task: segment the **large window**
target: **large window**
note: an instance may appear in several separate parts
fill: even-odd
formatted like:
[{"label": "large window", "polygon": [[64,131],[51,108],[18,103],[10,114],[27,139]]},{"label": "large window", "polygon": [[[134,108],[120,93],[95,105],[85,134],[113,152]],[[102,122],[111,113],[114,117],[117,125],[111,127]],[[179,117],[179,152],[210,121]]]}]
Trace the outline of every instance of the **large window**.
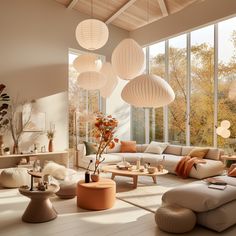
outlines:
[{"label": "large window", "polygon": [[[155,140],[166,141],[176,144],[183,144],[201,146],[219,146],[224,147],[226,144],[234,142],[236,134],[236,30],[236,17],[228,20],[193,31],[149,46],[146,51],[148,60],[147,61],[149,70],[147,72],[161,77],[168,81],[175,93],[176,97],[174,101],[166,108],[150,109],[147,114],[144,109],[139,109],[140,115],[140,119],[135,123],[135,127],[141,127],[143,135],[149,132],[149,140]],[[232,133],[230,139],[224,139],[216,135],[216,129],[225,118],[231,122],[230,132]],[[148,140],[143,137],[139,136],[140,141]]]}]

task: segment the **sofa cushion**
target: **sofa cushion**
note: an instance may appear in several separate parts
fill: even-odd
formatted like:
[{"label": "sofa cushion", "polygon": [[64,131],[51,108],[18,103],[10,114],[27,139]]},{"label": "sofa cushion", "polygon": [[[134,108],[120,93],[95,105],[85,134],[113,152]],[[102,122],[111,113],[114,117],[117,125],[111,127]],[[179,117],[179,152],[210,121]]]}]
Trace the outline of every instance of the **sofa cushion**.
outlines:
[{"label": "sofa cushion", "polygon": [[149,144],[137,144],[136,147],[137,152],[141,153],[145,151]]},{"label": "sofa cushion", "polygon": [[97,146],[96,143],[93,143],[84,141],[84,143],[86,150],[86,155],[96,154],[97,150]]},{"label": "sofa cushion", "polygon": [[121,148],[121,144],[119,143],[115,143],[115,147],[111,149],[108,149],[107,147],[107,153],[116,153],[120,152]]},{"label": "sofa cushion", "polygon": [[164,151],[163,153],[165,154],[169,154],[174,155],[181,156],[182,146],[178,145],[168,145]]},{"label": "sofa cushion", "polygon": [[235,200],[221,206],[217,208],[206,212],[198,213],[197,216],[197,223],[205,227],[209,228],[218,232],[221,232],[231,226],[235,224],[236,224],[236,214],[235,216],[236,208],[236,200]]},{"label": "sofa cushion", "polygon": [[[115,164],[121,161],[122,159],[122,157],[117,155],[109,154],[102,154],[102,158],[103,157],[106,159],[101,163],[106,164]],[[90,160],[93,160],[93,164],[92,162],[91,166],[94,165],[96,159],[96,155],[94,154],[86,156],[83,158],[89,163]]]},{"label": "sofa cushion", "polygon": [[193,149],[195,147],[187,146],[182,146],[181,156],[182,155],[183,156],[187,156],[189,152],[190,153]]},{"label": "sofa cushion", "polygon": [[198,181],[196,182],[180,186],[176,188],[170,190],[163,194],[162,199],[164,203],[172,204],[176,204],[180,206],[185,207],[197,212],[203,212],[211,210],[216,208],[224,204],[236,199],[236,187],[228,185],[222,192],[222,190],[212,189],[208,188],[208,184],[202,181]]},{"label": "sofa cushion", "polygon": [[221,153],[220,149],[216,148],[209,148],[209,150],[206,155],[205,158],[215,160],[219,160],[220,158],[220,153]]},{"label": "sofa cushion", "polygon": [[121,141],[121,152],[124,153],[136,153],[136,141]]},{"label": "sofa cushion", "polygon": [[208,148],[200,148],[196,147],[192,149],[188,154],[188,156],[195,157],[200,158],[198,159],[203,159],[206,155],[209,150]]},{"label": "sofa cushion", "polygon": [[147,147],[145,151],[143,152],[148,153],[162,154],[163,152],[166,148],[168,144],[167,143],[163,143],[152,141]]}]

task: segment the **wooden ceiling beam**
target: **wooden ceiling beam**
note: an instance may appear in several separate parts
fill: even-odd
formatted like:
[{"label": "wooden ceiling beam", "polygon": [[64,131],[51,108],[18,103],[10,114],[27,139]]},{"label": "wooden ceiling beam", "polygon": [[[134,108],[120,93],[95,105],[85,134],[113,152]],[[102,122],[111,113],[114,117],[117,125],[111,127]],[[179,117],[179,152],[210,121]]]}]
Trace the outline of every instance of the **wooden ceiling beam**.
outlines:
[{"label": "wooden ceiling beam", "polygon": [[108,18],[105,22],[107,24],[111,23],[113,21],[121,14],[126,10],[138,0],[130,0],[127,2],[119,9]]},{"label": "wooden ceiling beam", "polygon": [[72,1],[68,4],[67,8],[70,9],[71,9],[77,4],[79,0],[70,0]]},{"label": "wooden ceiling beam", "polygon": [[157,0],[161,10],[163,17],[164,17],[169,15],[165,1],[166,0]]}]

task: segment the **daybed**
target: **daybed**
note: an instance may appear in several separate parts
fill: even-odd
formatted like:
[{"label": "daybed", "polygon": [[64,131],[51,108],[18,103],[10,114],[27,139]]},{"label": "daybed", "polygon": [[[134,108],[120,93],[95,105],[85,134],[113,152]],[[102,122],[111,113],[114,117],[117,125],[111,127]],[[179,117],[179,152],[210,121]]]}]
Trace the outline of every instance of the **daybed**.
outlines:
[{"label": "daybed", "polygon": [[[147,152],[150,144],[136,144],[136,152],[131,153],[125,152],[121,152],[121,144],[117,144],[114,149],[107,149],[106,153],[103,154],[105,158],[103,165],[112,164],[116,164],[124,159],[132,164],[135,164],[137,159],[140,159],[141,164],[149,163],[153,166],[156,166],[162,162],[165,168],[171,173],[175,174],[175,168],[178,163],[182,157],[189,154],[188,153],[196,147],[174,145],[168,144],[162,145],[165,143],[151,142],[152,146],[154,143],[158,146],[159,144],[163,150],[162,154]],[[192,168],[189,176],[194,178],[201,179],[208,177],[222,174],[224,167],[223,163],[220,159],[221,154],[221,150],[217,148],[210,148],[206,155],[204,159],[206,163],[197,164],[196,168]],[[89,155],[86,156],[85,145],[80,143],[77,159],[77,165],[86,169],[90,160],[95,160],[95,154]]]}]

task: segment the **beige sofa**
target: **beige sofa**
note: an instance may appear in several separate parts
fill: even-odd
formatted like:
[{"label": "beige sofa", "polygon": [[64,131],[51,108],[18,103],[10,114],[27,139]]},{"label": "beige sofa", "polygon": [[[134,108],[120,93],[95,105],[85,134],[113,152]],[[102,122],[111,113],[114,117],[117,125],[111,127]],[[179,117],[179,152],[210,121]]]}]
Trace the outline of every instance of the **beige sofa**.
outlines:
[{"label": "beige sofa", "polygon": [[[160,154],[149,153],[145,152],[145,151],[149,144],[137,144],[137,153],[124,153],[120,152],[121,145],[117,144],[114,149],[108,149],[106,153],[102,155],[106,158],[102,165],[112,164],[116,164],[124,159],[134,165],[138,159],[141,161],[141,164],[149,163],[153,166],[157,166],[163,159],[163,155],[165,158],[163,164],[165,168],[171,173],[175,174],[175,168],[178,163],[183,156],[188,154],[194,147],[175,145],[168,144],[163,153],[159,155]],[[197,164],[197,168],[192,168],[190,173],[190,177],[201,179],[208,177],[222,174],[224,167],[223,163],[220,160],[221,150],[216,148],[210,148],[205,158],[206,162],[205,164]],[[91,160],[95,160],[95,155],[85,155],[85,148],[83,144],[80,144],[78,148],[79,149],[77,162],[79,167],[87,168],[88,164]]]}]

